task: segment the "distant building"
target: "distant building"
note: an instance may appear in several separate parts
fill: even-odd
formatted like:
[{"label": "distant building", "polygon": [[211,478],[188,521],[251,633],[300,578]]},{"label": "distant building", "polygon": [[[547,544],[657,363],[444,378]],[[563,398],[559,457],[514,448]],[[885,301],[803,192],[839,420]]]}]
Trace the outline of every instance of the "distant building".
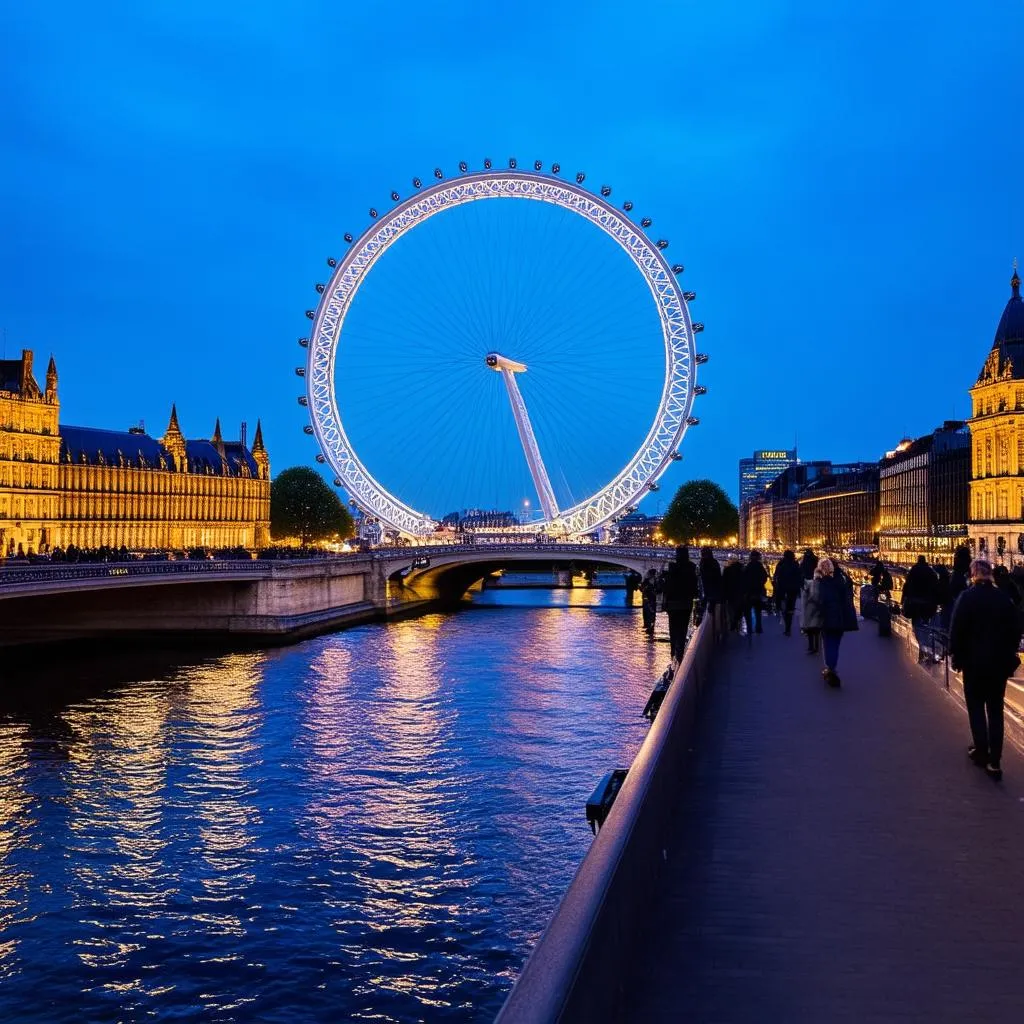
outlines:
[{"label": "distant building", "polygon": [[660,540],[660,527],[662,520],[662,516],[649,516],[639,512],[635,512],[621,519],[617,525],[619,543],[634,546],[649,546],[658,544]]},{"label": "distant building", "polygon": [[851,464],[833,464],[830,472],[819,477],[801,492],[798,499],[800,546],[808,546],[818,550],[840,553],[855,547],[873,547],[877,541],[879,510],[879,466],[875,463],[855,463]]},{"label": "distant building", "polygon": [[761,495],[766,489],[783,471],[797,463],[797,450],[756,450],[752,457],[739,460],[739,499],[740,505]]},{"label": "distant building", "polygon": [[963,421],[948,421],[933,432],[915,440],[905,440],[880,462],[879,503],[879,556],[892,564],[913,564],[921,554],[930,562],[951,565],[955,548],[968,542],[968,492],[971,456],[970,432]]},{"label": "distant building", "polygon": [[69,548],[126,547],[131,550],[246,547],[259,548],[269,544],[270,464],[258,423],[251,451],[242,441],[224,441],[218,421],[211,439],[185,439],[173,407],[165,436],[157,440],[138,427],[121,432],[59,424],[58,372],[51,356],[42,390],[33,376],[33,352],[24,350],[20,360],[0,360],[0,557]]},{"label": "distant building", "polygon": [[975,553],[999,562],[1024,560],[1024,306],[1020,294],[1020,279],[1015,266],[1010,283],[1011,294],[997,326],[994,341],[975,384],[970,390],[972,415],[969,421],[972,451],[969,491],[969,539]]},{"label": "distant building", "polygon": [[743,546],[770,551],[779,551],[796,548],[800,542],[798,497],[805,488],[815,481],[832,472],[832,463],[828,460],[794,464],[782,472],[763,493],[747,503],[744,519],[746,532]]}]

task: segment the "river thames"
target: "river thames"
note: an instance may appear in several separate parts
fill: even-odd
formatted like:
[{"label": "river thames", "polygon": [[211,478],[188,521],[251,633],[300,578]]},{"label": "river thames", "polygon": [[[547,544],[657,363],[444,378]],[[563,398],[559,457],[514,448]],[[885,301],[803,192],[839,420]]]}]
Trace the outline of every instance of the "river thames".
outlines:
[{"label": "river thames", "polygon": [[212,656],[159,650],[86,654],[73,662],[6,675],[0,698],[0,1019],[7,1021],[487,1021],[493,1018],[591,842],[583,803],[607,768],[628,766],[647,729],[640,712],[669,648],[642,638],[639,609],[625,610],[623,590],[484,591],[465,612],[350,629],[283,649]]}]

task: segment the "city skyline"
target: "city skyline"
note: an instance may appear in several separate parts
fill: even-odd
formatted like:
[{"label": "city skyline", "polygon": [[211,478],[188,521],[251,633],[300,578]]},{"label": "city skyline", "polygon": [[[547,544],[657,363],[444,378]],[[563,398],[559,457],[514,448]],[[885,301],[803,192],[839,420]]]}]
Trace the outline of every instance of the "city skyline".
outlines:
[{"label": "city skyline", "polygon": [[[622,32],[618,7],[596,4],[582,34],[577,23],[543,33],[463,4],[451,5],[409,34],[374,10],[344,11],[307,3],[283,18],[268,4],[237,12],[187,5],[152,12],[131,9],[105,25],[70,4],[8,14],[1,76],[14,102],[0,116],[7,274],[0,283],[0,322],[8,360],[25,348],[57,356],[70,396],[61,418],[122,430],[144,418],[150,431],[162,427],[170,400],[201,433],[219,416],[231,433],[258,408],[277,467],[315,464],[292,369],[303,360],[296,344],[326,255],[339,253],[342,232],[365,227],[367,209],[433,166],[508,157],[559,159],[625,191],[663,227],[697,297],[693,315],[707,324],[699,426],[685,437],[683,462],[664,477],[664,494],[691,478],[711,476],[735,496],[735,461],[756,447],[799,445],[802,459],[875,459],[903,436],[915,437],[969,412],[968,390],[1007,297],[1012,257],[1024,248],[1013,168],[1024,149],[1012,125],[1016,87],[1014,46],[1024,28],[1024,12],[992,7],[990,17],[961,18],[953,5],[930,6],[925,16],[860,5],[795,18],[782,8],[746,7],[741,17],[640,4],[631,23],[644,37],[646,58],[639,69],[601,43]],[[840,403],[841,416],[817,415],[813,398],[825,380]],[[391,74],[380,77],[372,40],[386,32],[393,48]],[[1001,159],[986,160],[996,138]]]}]

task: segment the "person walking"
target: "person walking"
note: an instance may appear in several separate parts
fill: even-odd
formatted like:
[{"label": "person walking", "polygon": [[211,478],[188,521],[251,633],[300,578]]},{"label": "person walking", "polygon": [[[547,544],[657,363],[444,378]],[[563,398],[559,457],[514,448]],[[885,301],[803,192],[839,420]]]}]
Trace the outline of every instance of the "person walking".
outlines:
[{"label": "person walking", "polygon": [[707,613],[713,617],[716,606],[722,601],[722,570],[714,555],[713,548],[706,547],[701,550],[701,557],[699,565],[699,574],[702,592],[706,607]]},{"label": "person walking", "polygon": [[928,564],[925,556],[921,555],[914,566],[910,569],[905,580],[902,596],[902,613],[911,620],[916,639],[918,643],[919,661],[927,660],[932,643],[930,624],[936,613],[938,605],[938,578],[933,570]]},{"label": "person walking", "polygon": [[819,560],[811,548],[806,548],[801,557],[800,566],[803,578],[803,584],[801,594],[801,629],[807,637],[808,641],[807,653],[813,654],[819,650],[820,628],[813,627],[808,628],[806,621],[806,596]]},{"label": "person walking", "polygon": [[671,655],[677,664],[681,662],[685,649],[688,627],[692,617],[694,602],[698,595],[698,580],[696,568],[689,558],[689,550],[687,546],[676,547],[675,561],[670,564],[665,575],[663,586],[664,608],[668,615]]},{"label": "person walking", "polygon": [[744,566],[737,555],[730,554],[722,574],[721,596],[726,608],[728,629],[736,632],[743,612],[744,590]]},{"label": "person walking", "polygon": [[822,675],[825,682],[834,687],[839,687],[841,681],[837,672],[840,644],[844,632],[858,630],[857,616],[854,605],[852,583],[849,577],[828,558],[824,558],[819,561],[813,578],[806,592],[804,614],[805,629],[812,629],[820,633],[824,664]]},{"label": "person walking", "polygon": [[893,582],[891,574],[879,557],[875,562],[870,573],[870,580],[872,585],[875,589],[877,601],[882,601],[884,595],[887,602],[887,596],[892,592]]},{"label": "person walking", "polygon": [[819,560],[811,548],[806,548],[801,559],[800,565],[805,585],[813,579],[815,570]]},{"label": "person walking", "polygon": [[763,633],[762,622],[762,613],[768,574],[763,564],[760,551],[754,550],[750,554],[750,559],[743,570],[744,612],[748,636],[755,632],[759,634]]},{"label": "person walking", "polygon": [[790,636],[796,601],[803,587],[803,576],[801,568],[792,550],[786,550],[776,567],[773,576],[773,587],[777,611],[783,617],[784,635]]},{"label": "person walking", "polygon": [[959,596],[953,610],[950,632],[950,650],[952,667],[962,672],[963,689],[972,739],[967,755],[994,779],[1002,779],[1001,758],[1003,742],[1003,706],[1007,680],[1021,663],[1017,655],[1021,634],[1017,612],[1010,599],[995,586],[991,564],[986,559],[975,559],[970,566],[971,586]]},{"label": "person walking", "polygon": [[657,608],[658,582],[657,573],[654,568],[649,568],[643,578],[641,585],[641,596],[643,627],[648,636],[653,638],[654,634]]}]

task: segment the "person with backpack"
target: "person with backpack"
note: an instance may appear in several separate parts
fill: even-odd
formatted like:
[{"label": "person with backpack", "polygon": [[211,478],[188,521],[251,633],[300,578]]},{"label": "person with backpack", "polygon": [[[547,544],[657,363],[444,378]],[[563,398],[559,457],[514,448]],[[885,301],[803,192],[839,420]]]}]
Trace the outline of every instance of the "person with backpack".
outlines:
[{"label": "person with backpack", "polygon": [[803,573],[792,550],[786,550],[776,567],[773,576],[773,587],[777,610],[783,619],[785,636],[790,636],[796,601],[803,587]]}]

